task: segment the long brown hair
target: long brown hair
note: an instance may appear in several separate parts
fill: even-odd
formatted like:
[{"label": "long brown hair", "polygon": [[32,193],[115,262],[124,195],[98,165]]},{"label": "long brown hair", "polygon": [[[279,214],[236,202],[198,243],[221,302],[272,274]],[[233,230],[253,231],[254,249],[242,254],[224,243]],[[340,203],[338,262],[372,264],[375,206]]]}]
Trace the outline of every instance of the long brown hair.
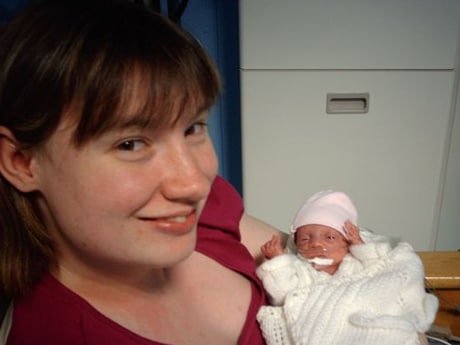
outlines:
[{"label": "long brown hair", "polygon": [[[136,96],[141,103],[144,123],[160,127],[171,125],[180,117],[207,109],[214,104],[219,94],[220,84],[217,70],[202,47],[193,37],[163,16],[152,13],[126,0],[79,0],[67,1],[53,0],[30,6],[0,30],[0,125],[9,128],[24,149],[39,147],[51,136],[64,116],[70,114],[77,125],[73,138],[74,146],[79,147],[116,125],[122,116],[124,107]],[[10,297],[18,296],[36,283],[51,266],[57,264],[53,241],[44,225],[33,193],[20,193],[1,175],[0,187],[0,293]],[[172,112],[176,109],[189,110]]]}]

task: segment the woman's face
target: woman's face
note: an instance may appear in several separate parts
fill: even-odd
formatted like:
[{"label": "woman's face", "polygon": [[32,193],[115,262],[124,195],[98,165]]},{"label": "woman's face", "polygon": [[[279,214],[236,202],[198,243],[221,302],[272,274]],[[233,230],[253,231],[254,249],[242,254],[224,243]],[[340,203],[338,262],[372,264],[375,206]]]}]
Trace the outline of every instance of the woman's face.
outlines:
[{"label": "woman's face", "polygon": [[316,224],[310,224],[298,228],[296,232],[296,246],[299,254],[303,257],[307,259],[319,258],[324,259],[331,259],[333,260],[331,265],[319,265],[314,263],[312,264],[317,270],[324,271],[330,274],[334,274],[345,256],[348,252],[348,243],[345,238],[341,233],[330,227]]},{"label": "woman's face", "polygon": [[217,170],[217,160],[207,129],[207,114],[198,114],[191,120],[180,120],[170,128],[161,129],[137,127],[132,120],[75,149],[71,142],[75,126],[64,120],[56,131],[34,157],[33,168],[39,180],[39,204],[44,214],[46,224],[56,240],[57,245],[59,269],[71,270],[77,272],[90,272],[95,269],[100,271],[117,273],[142,267],[151,269],[169,267],[188,257],[195,247],[197,221]]}]

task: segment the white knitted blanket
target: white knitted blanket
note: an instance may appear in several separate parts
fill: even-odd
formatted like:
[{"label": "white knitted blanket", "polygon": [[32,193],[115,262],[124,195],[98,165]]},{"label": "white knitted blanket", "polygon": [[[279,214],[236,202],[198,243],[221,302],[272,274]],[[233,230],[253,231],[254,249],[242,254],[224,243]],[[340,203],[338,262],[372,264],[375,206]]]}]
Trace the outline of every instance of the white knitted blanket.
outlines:
[{"label": "white knitted blanket", "polygon": [[[284,306],[263,306],[258,315],[258,320],[268,345],[329,345],[412,345],[419,344],[417,333],[428,330],[436,314],[438,302],[434,296],[425,292],[423,283],[424,275],[422,262],[408,243],[400,243],[387,253],[382,253],[380,258],[361,266],[359,271],[352,274],[338,274],[324,278],[303,262],[294,264],[297,277],[301,276],[302,280],[296,283],[297,287],[285,295]],[[270,295],[270,288],[275,289],[275,295],[280,292],[280,286],[288,282],[284,280],[274,284],[277,276],[276,271],[280,271],[292,269],[292,260],[289,268],[281,266],[282,258],[275,266],[262,268],[258,273]],[[356,267],[355,259],[348,258],[341,264]],[[348,272],[345,266],[341,272]]]}]

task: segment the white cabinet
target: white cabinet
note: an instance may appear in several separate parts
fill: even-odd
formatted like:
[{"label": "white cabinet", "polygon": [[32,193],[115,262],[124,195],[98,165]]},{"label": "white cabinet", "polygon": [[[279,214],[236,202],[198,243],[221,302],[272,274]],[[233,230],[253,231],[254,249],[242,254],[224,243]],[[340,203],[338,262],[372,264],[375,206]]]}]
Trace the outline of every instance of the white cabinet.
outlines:
[{"label": "white cabinet", "polygon": [[[301,1],[241,0],[241,61],[243,164],[244,198],[248,212],[287,231],[294,214],[305,199],[316,191],[331,188],[343,190],[349,193],[358,206],[361,225],[382,233],[409,241],[418,250],[434,249],[439,232],[440,206],[443,195],[448,147],[455,111],[453,104],[456,79],[455,63],[460,21],[460,1],[416,0],[409,1],[371,0]],[[369,93],[368,113],[327,114],[326,100],[329,93]],[[460,236],[444,245],[460,249]]]}]

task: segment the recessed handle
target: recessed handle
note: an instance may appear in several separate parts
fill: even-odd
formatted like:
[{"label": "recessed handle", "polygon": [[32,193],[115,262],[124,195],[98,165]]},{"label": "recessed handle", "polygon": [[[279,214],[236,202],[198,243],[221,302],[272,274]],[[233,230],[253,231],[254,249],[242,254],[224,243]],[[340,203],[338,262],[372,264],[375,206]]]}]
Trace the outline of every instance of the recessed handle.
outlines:
[{"label": "recessed handle", "polygon": [[369,93],[327,93],[327,99],[326,112],[329,114],[342,114],[363,113],[367,113],[369,109]]}]

